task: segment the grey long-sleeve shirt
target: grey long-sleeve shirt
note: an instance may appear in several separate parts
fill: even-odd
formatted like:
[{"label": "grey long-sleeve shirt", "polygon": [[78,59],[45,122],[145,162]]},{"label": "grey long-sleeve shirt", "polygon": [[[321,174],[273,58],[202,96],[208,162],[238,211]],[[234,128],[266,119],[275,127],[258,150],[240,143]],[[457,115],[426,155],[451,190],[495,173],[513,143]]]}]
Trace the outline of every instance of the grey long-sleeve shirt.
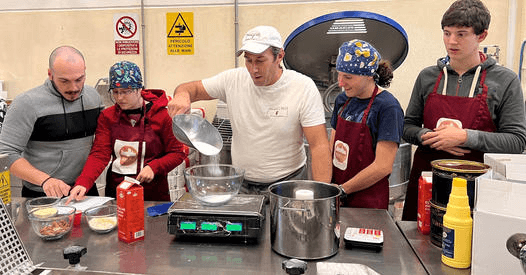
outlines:
[{"label": "grey long-sleeve shirt", "polygon": [[[519,79],[514,72],[497,64],[491,57],[481,64],[481,70],[487,69],[485,84],[488,88],[488,96],[487,101],[490,113],[497,130],[495,133],[467,129],[467,140],[463,147],[490,153],[522,153],[526,146],[526,127],[525,104]],[[428,67],[421,71],[414,85],[410,101],[406,111],[403,139],[415,145],[421,145],[421,135],[432,130],[423,127],[423,111],[427,97],[432,91],[440,71],[446,66],[448,74],[447,95],[455,95],[458,88],[458,96],[467,97],[475,74],[476,67],[471,69],[460,77],[446,62],[447,58],[442,58],[437,61],[437,65]],[[442,91],[444,83],[444,76],[436,90]],[[476,89],[475,94],[481,93],[482,89]]]},{"label": "grey long-sleeve shirt", "polygon": [[[86,85],[79,98],[71,102],[64,99],[58,91],[57,92],[48,78],[43,84],[17,96],[8,109],[0,136],[0,153],[7,154],[9,166],[18,159],[23,157],[36,168],[55,178],[60,179],[72,186],[82,170],[92,144],[98,116],[103,107],[102,102],[96,90]],[[32,190],[42,192],[42,187],[23,181],[23,185]]]}]

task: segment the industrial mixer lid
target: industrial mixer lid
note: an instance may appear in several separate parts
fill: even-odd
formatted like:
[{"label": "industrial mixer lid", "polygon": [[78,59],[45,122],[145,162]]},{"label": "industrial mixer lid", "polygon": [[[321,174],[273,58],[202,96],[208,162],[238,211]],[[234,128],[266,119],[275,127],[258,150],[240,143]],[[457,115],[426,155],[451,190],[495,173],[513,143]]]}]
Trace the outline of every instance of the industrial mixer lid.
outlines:
[{"label": "industrial mixer lid", "polygon": [[295,70],[311,77],[317,83],[331,84],[330,73],[331,62],[334,64],[339,48],[344,42],[354,39],[364,40],[372,44],[380,53],[383,59],[390,61],[394,70],[401,65],[408,53],[408,40],[406,32],[400,25],[390,18],[375,13],[360,11],[342,11],[320,16],[305,23],[293,31],[286,40],[284,44],[285,56],[283,61],[286,68]]}]

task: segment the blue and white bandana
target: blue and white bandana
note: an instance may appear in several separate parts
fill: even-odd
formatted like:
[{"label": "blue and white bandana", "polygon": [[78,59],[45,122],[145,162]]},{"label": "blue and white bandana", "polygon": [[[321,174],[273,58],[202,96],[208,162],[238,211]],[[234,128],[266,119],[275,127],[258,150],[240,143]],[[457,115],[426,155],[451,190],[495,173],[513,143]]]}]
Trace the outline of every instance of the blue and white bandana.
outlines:
[{"label": "blue and white bandana", "polygon": [[336,63],[336,70],[341,72],[359,75],[374,76],[382,56],[378,52],[370,43],[356,39],[343,43],[339,49],[339,52]]}]

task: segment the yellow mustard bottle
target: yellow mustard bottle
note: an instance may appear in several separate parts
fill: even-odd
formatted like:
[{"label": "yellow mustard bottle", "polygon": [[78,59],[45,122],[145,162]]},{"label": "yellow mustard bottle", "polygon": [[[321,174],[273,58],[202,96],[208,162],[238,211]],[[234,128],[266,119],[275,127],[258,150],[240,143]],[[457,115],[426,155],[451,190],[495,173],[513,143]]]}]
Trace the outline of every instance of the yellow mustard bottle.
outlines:
[{"label": "yellow mustard bottle", "polygon": [[442,263],[455,268],[469,268],[471,264],[472,232],[473,221],[471,217],[471,211],[467,191],[467,180],[460,178],[453,178],[452,188],[447,206],[445,215],[443,217],[443,230],[442,253],[441,257]]}]

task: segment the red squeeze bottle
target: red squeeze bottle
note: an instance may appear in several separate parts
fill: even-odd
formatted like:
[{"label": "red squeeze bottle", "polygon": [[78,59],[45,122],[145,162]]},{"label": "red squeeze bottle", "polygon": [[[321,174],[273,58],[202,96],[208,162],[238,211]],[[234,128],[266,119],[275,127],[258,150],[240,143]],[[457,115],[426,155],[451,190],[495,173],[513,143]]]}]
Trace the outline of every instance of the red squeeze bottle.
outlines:
[{"label": "red squeeze bottle", "polygon": [[430,202],[432,198],[432,177],[427,177],[423,175],[419,178],[418,187],[418,197],[417,220],[417,228],[422,234],[426,235],[430,233]]}]

